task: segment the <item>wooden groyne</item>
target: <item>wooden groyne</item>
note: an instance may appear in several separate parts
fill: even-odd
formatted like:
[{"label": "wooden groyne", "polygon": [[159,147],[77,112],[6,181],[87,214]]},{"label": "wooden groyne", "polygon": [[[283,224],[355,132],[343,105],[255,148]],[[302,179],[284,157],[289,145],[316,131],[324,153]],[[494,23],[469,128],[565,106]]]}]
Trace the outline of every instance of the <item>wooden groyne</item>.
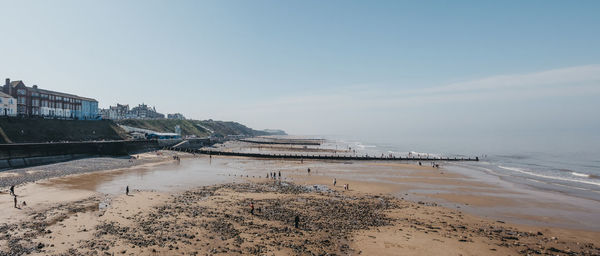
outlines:
[{"label": "wooden groyne", "polygon": [[284,145],[299,145],[314,146],[318,146],[322,144],[322,142],[323,141],[314,139],[315,140],[307,140],[309,139],[303,140],[263,140],[243,139],[239,139],[238,141],[256,144],[263,144]]},{"label": "wooden groyne", "polygon": [[327,155],[311,155],[307,154],[303,155],[299,154],[274,154],[252,153],[230,152],[195,149],[182,150],[177,148],[169,148],[170,150],[179,151],[183,151],[192,153],[212,155],[231,156],[235,156],[259,158],[278,159],[303,160],[303,159],[324,160],[360,160],[383,161],[479,161],[478,157],[473,158],[455,157],[394,157],[396,156],[388,157],[364,156],[349,156]]}]

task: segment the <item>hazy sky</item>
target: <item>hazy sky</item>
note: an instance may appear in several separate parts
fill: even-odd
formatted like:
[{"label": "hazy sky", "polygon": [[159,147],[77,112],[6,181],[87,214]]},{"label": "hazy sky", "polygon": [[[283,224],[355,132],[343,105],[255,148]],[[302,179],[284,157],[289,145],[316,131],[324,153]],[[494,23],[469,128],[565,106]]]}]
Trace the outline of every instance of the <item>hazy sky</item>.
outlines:
[{"label": "hazy sky", "polygon": [[0,76],[50,89],[96,98],[103,108],[118,102],[133,105],[144,102],[164,113],[180,112],[190,118],[238,121],[254,128],[281,128],[293,134],[328,134],[367,140],[414,144],[418,141],[435,141],[447,146],[461,140],[492,147],[528,146],[532,148],[562,147],[566,150],[600,149],[600,1],[257,1],[85,1],[0,1]]}]

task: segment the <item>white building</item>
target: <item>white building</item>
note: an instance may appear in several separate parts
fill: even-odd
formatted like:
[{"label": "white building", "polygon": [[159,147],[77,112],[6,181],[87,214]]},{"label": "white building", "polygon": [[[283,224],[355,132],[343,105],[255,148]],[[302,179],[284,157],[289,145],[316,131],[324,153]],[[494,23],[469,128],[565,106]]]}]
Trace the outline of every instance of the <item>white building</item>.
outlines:
[{"label": "white building", "polygon": [[0,116],[16,116],[17,114],[17,107],[16,100],[12,97],[11,96],[0,91]]}]

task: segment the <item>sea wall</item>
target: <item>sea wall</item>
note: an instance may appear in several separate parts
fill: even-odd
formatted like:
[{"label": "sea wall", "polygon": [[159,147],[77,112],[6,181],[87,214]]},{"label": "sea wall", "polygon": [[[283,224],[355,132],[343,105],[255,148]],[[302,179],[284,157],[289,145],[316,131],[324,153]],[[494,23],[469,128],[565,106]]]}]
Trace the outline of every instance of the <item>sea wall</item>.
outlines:
[{"label": "sea wall", "polygon": [[0,144],[0,169],[14,168],[46,164],[51,163],[98,155],[107,156],[120,156],[135,153],[155,150],[172,144],[174,142],[160,142],[157,140],[147,140],[131,141],[119,140],[117,141],[72,142],[56,143],[31,143],[9,144]]}]

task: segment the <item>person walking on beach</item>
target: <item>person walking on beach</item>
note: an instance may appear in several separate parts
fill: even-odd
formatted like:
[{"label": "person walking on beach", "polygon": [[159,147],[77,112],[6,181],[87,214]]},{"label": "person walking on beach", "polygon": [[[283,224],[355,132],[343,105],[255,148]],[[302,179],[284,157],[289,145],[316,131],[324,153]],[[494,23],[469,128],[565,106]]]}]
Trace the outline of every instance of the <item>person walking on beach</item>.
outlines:
[{"label": "person walking on beach", "polygon": [[253,216],[254,214],[254,205],[252,201],[250,204],[250,209],[251,207],[250,212]]},{"label": "person walking on beach", "polygon": [[17,205],[17,196],[16,195],[12,195],[14,196],[14,208],[18,208]]},{"label": "person walking on beach", "polygon": [[310,171],[311,171],[309,167],[307,170],[307,171],[310,176]]},{"label": "person walking on beach", "polygon": [[14,196],[15,195],[14,190],[14,186],[13,184],[10,188],[10,195]]},{"label": "person walking on beach", "polygon": [[335,187],[337,182],[335,177],[333,180],[333,186]]},{"label": "person walking on beach", "polygon": [[280,179],[281,177],[281,171],[278,171],[278,175]]},{"label": "person walking on beach", "polygon": [[296,215],[294,221],[296,230],[297,229],[299,228],[299,223],[300,219],[298,215]]},{"label": "person walking on beach", "polygon": [[129,195],[129,188],[127,184],[126,189],[126,195]]}]

